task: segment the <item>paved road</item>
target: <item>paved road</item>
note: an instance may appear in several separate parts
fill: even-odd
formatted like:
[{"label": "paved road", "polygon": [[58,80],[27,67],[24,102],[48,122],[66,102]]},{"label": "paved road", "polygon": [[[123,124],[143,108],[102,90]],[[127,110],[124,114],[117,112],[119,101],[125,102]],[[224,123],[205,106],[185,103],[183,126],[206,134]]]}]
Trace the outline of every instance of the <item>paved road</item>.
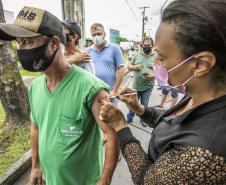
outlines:
[{"label": "paved road", "polygon": [[23,76],[22,78],[25,85],[26,86],[28,87],[31,83],[36,77],[34,76]]}]

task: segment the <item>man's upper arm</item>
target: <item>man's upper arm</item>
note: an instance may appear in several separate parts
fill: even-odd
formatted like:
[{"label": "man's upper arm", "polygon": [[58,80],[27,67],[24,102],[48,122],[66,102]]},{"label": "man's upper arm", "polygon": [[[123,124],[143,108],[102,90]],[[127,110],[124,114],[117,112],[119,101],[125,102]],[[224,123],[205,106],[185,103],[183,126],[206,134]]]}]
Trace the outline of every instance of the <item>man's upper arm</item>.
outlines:
[{"label": "man's upper arm", "polygon": [[95,119],[99,126],[104,132],[107,131],[110,127],[106,124],[102,122],[99,118],[99,115],[102,104],[102,100],[104,100],[108,101],[109,99],[109,94],[104,90],[100,90],[94,98],[92,106],[92,113],[95,118]]},{"label": "man's upper arm", "polygon": [[118,47],[119,46],[115,47],[115,53],[114,51],[115,54],[116,68],[118,68],[122,66],[124,66],[124,61],[123,54],[120,48]]}]

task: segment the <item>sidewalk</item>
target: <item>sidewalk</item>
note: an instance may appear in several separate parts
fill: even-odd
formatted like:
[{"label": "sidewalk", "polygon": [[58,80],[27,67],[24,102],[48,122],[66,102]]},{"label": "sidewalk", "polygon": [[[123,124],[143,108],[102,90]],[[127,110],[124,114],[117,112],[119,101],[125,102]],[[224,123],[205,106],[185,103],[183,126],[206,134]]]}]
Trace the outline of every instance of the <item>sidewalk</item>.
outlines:
[{"label": "sidewalk", "polygon": [[22,76],[22,79],[26,87],[27,85],[27,88],[36,77],[37,79],[37,76]]}]

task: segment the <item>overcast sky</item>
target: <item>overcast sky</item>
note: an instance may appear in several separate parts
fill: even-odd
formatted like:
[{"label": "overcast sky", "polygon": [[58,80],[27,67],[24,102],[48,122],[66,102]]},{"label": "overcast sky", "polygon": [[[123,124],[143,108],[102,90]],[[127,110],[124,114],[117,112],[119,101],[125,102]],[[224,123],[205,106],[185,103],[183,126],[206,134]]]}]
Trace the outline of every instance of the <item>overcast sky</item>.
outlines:
[{"label": "overcast sky", "polygon": [[[161,8],[165,2],[169,3],[173,0],[85,0],[85,9],[86,33],[87,37],[90,37],[89,29],[91,24],[95,22],[100,22],[105,26],[107,34],[109,34],[109,29],[111,28],[120,30],[120,36],[135,40],[141,37],[142,23],[142,18],[141,11],[138,7],[146,6],[150,6],[150,8],[146,10],[146,14],[149,20],[147,22],[145,26],[147,33],[154,37],[156,30],[160,20],[160,12]],[[2,0],[4,9],[9,11],[13,11],[15,17],[23,6],[31,6],[36,7],[47,10],[55,15],[60,19],[62,18],[61,11],[61,0]]]}]

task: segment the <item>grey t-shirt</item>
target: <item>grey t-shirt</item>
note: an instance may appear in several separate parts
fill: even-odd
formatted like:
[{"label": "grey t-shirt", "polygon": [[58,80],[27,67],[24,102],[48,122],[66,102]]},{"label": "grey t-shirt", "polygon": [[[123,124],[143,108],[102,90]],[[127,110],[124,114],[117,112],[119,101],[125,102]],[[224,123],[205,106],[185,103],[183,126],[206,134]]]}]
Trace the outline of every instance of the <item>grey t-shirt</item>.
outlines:
[{"label": "grey t-shirt", "polygon": [[90,62],[86,62],[79,64],[76,65],[79,67],[80,67],[94,75],[95,75],[95,69],[94,65],[92,61],[88,61]]}]

